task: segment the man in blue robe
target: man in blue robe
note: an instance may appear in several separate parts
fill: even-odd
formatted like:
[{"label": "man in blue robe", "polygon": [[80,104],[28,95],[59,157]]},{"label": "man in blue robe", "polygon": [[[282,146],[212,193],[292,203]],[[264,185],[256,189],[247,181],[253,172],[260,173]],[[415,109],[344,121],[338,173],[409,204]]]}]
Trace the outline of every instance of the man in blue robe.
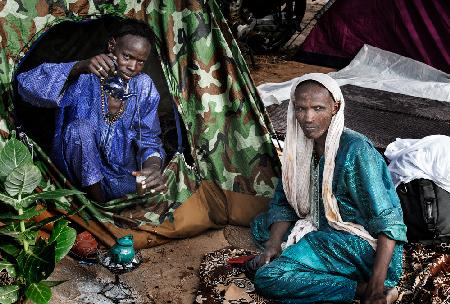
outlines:
[{"label": "man in blue robe", "polygon": [[283,153],[283,178],[277,188],[268,212],[257,217],[251,226],[255,241],[264,249],[264,253],[249,264],[259,268],[255,276],[255,287],[260,294],[283,303],[351,302],[358,298],[364,303],[392,303],[398,295],[395,288],[401,276],[403,243],[407,241],[400,203],[384,160],[365,136],[344,127],[344,99],[337,83],[327,75],[314,73],[302,76],[293,87],[288,113],[288,124],[286,138],[286,147]]},{"label": "man in blue robe", "polygon": [[[152,37],[148,25],[134,20],[124,20],[108,42],[107,54],[100,54],[88,59],[70,63],[45,63],[31,70],[17,75],[18,91],[24,100],[36,106],[57,108],[55,131],[51,154],[52,159],[69,180],[86,191],[90,198],[101,203],[136,191],[136,176],[143,176],[142,188],[152,191],[165,191],[166,187],[161,171],[165,154],[159,136],[161,132],[157,112],[159,101],[159,95],[153,82],[149,76],[141,72],[150,53]],[[105,92],[105,80],[116,74],[126,86],[127,92],[131,97],[121,99]]]}]

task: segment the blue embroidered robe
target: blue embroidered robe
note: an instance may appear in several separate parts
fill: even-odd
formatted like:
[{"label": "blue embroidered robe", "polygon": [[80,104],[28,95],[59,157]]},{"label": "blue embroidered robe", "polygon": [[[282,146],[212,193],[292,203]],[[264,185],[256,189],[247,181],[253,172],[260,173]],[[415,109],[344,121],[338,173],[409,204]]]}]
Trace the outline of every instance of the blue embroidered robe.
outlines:
[{"label": "blue embroidered robe", "polygon": [[[129,92],[137,94],[126,101],[124,113],[116,122],[110,123],[106,122],[102,113],[100,82],[99,78],[93,74],[83,74],[62,93],[62,89],[75,62],[58,64],[45,63],[31,70],[17,75],[18,91],[24,100],[36,106],[57,108],[54,139],[51,154],[52,159],[63,173],[77,186],[85,187],[100,182],[105,193],[107,199],[117,198],[136,191],[135,177],[131,175],[132,171],[139,170],[143,162],[152,155],[158,155],[163,159],[165,154],[159,137],[161,132],[157,112],[159,101],[159,94],[151,78],[145,74],[138,74],[129,81]],[[106,99],[104,112],[108,112],[108,103]]]}]

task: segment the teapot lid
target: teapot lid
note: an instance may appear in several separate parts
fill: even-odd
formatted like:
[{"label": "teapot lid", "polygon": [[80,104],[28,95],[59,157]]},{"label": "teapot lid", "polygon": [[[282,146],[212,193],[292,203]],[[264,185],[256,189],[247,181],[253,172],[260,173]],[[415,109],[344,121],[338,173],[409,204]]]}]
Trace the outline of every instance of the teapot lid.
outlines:
[{"label": "teapot lid", "polygon": [[127,235],[118,239],[117,242],[119,245],[124,246],[134,246],[133,237],[130,233],[129,235]]}]

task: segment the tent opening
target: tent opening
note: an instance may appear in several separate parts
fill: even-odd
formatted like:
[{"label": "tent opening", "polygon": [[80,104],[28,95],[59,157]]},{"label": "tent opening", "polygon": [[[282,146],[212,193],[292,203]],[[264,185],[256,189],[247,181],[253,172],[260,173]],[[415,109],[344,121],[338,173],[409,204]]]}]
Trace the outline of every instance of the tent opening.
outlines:
[{"label": "tent opening", "polygon": [[[118,27],[121,18],[107,15],[98,19],[81,21],[80,22],[66,21],[57,24],[51,28],[34,43],[19,65],[15,75],[29,70],[45,62],[52,63],[68,62],[86,59],[106,51],[107,42],[112,32]],[[161,137],[167,156],[167,160],[171,159],[178,149],[178,136],[176,122],[176,118],[174,114],[174,103],[166,82],[161,66],[161,62],[157,54],[156,46],[152,46],[152,51],[143,70],[147,74],[152,78],[160,95],[160,102],[158,111],[161,127]],[[45,152],[50,153],[55,127],[54,123],[55,109],[41,108],[33,106],[22,100],[17,91],[17,82],[13,84],[14,90],[15,124],[42,147]],[[180,130],[182,141],[183,153],[187,164],[192,165],[193,161],[185,127],[180,115],[178,115]]]}]

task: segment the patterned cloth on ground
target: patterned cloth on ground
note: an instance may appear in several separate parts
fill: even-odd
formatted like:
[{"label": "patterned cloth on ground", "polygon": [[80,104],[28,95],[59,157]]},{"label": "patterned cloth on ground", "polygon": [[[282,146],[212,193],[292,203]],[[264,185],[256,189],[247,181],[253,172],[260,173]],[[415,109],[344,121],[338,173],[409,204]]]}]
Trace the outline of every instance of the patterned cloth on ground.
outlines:
[{"label": "patterned cloth on ground", "polygon": [[[403,275],[399,283],[400,295],[396,304],[419,303],[442,304],[449,303],[450,299],[450,244],[424,246],[420,244],[406,244],[403,259]],[[256,253],[247,250],[234,248],[224,248],[205,255],[200,266],[200,282],[196,296],[195,303],[206,304],[249,304],[272,304],[273,302],[254,293],[254,287],[241,268],[232,267],[226,262],[230,258],[237,257]],[[231,294],[235,298],[230,298]]]},{"label": "patterned cloth on ground", "polygon": [[206,254],[201,263],[199,272],[200,278],[200,284],[195,299],[195,303],[204,304],[212,304],[216,303],[231,304],[270,304],[274,303],[256,294],[254,286],[250,280],[245,274],[243,269],[238,267],[234,267],[227,263],[228,259],[258,253],[247,250],[234,248],[225,248]]}]

